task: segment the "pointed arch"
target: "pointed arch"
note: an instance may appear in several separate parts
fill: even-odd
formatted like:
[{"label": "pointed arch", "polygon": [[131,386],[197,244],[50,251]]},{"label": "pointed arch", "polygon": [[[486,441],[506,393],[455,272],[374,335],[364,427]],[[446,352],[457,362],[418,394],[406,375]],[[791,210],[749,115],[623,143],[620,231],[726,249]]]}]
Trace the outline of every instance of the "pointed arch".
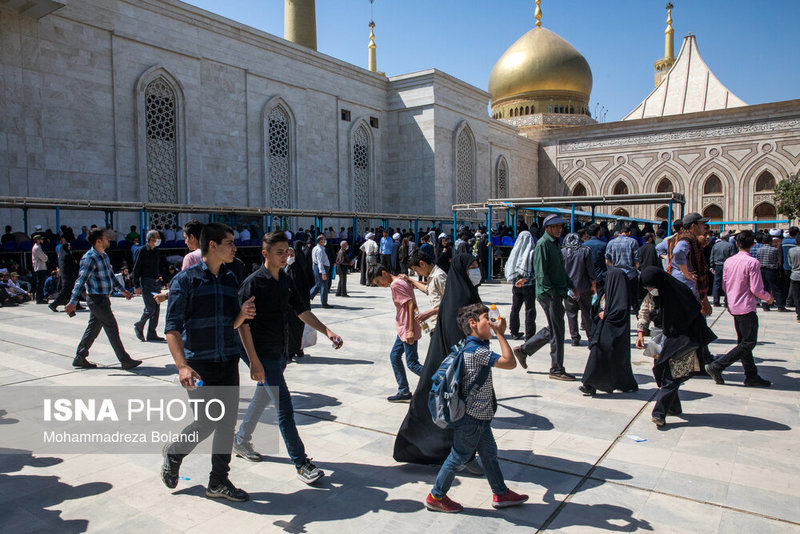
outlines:
[{"label": "pointed arch", "polygon": [[[777,211],[775,205],[770,202],[761,202],[754,207],[752,212],[754,220],[775,220],[777,217]],[[757,229],[764,229],[771,228],[773,224],[756,224]]]},{"label": "pointed arch", "polygon": [[657,191],[658,186],[665,177],[671,182],[674,192],[682,193],[687,190],[687,181],[684,174],[674,165],[670,162],[663,162],[651,171],[644,182],[643,192],[652,192]]},{"label": "pointed arch", "polygon": [[510,179],[508,163],[504,155],[500,155],[497,161],[495,173],[495,194],[496,198],[509,198],[509,189]]},{"label": "pointed arch", "polygon": [[596,179],[592,179],[589,175],[583,172],[583,170],[580,170],[573,174],[566,183],[567,183],[566,195],[570,195],[578,184],[583,185],[587,192],[588,196],[595,196],[598,194],[595,186],[596,182]]},{"label": "pointed arch", "polygon": [[621,181],[627,188],[629,194],[639,193],[638,183],[631,173],[624,169],[616,169],[613,173],[609,174],[603,181],[601,189],[601,194],[611,194]]},{"label": "pointed arch", "polygon": [[658,208],[655,213],[655,218],[662,221],[668,219],[669,212],[669,208],[665,205]]},{"label": "pointed arch", "polygon": [[588,196],[587,190],[584,184],[580,182],[574,185],[571,191],[571,196],[575,197],[579,197]]},{"label": "pointed arch", "polygon": [[477,163],[476,156],[476,144],[473,132],[466,120],[462,120],[454,134],[454,161],[453,165],[454,173],[454,197],[455,203],[468,203],[475,201]]},{"label": "pointed arch", "polygon": [[723,220],[723,209],[716,204],[712,203],[704,207],[702,211],[703,217],[709,218],[711,222],[719,222]]},{"label": "pointed arch", "polygon": [[[186,124],[184,89],[180,81],[162,66],[153,66],[139,76],[135,85],[137,146],[137,167],[139,198],[145,202],[168,203],[190,203],[192,199],[186,172],[185,136]],[[148,226],[158,229],[177,224],[177,216],[173,213],[154,213],[149,216]]]},{"label": "pointed arch", "polygon": [[262,125],[263,139],[262,144],[263,166],[262,180],[264,195],[264,205],[279,208],[291,208],[297,206],[297,176],[296,121],[292,109],[284,99],[278,96],[274,96],[265,103],[262,109]]},{"label": "pointed arch", "polygon": [[368,123],[362,118],[353,123],[350,132],[350,161],[352,192],[352,210],[358,212],[366,212],[373,211],[374,199],[375,166],[374,139]]},{"label": "pointed arch", "polygon": [[[733,173],[730,168],[722,164],[717,160],[711,160],[699,168],[693,175],[687,191],[687,199],[691,199],[690,204],[686,206],[689,211],[700,211],[703,201],[703,197],[721,197],[718,201],[721,205],[723,212],[728,213],[729,216],[733,216],[737,211],[736,207],[740,193],[737,189]],[[706,182],[714,174],[720,181],[722,188],[722,192],[705,194],[704,189]]]},{"label": "pointed arch", "polygon": [[755,183],[755,192],[773,192],[775,189],[776,181],[774,175],[768,170],[763,170],[758,176]]}]

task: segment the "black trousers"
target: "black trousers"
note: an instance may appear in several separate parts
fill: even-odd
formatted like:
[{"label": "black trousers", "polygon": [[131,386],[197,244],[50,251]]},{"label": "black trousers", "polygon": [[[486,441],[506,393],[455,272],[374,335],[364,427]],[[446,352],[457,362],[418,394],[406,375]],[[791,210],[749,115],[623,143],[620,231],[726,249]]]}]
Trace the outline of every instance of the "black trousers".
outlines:
[{"label": "black trousers", "polygon": [[[725,294],[722,286],[724,271],[724,266],[718,266],[713,270],[715,271],[713,279],[712,293],[713,303],[715,306],[720,305],[721,301],[721,296]],[[727,296],[726,301],[727,303]]]},{"label": "black trousers", "polygon": [[688,378],[673,379],[668,369],[664,376],[660,387],[656,395],[654,407],[652,413],[652,417],[664,418],[669,414],[677,415],[683,412],[678,393],[679,387]]},{"label": "black trousers", "polygon": [[746,377],[753,377],[757,376],[757,369],[753,357],[753,349],[757,346],[758,318],[756,312],[752,312],[742,315],[733,315],[735,328],[737,336],[737,345],[726,354],[719,357],[710,364],[718,370],[723,370],[738,360],[741,360]]},{"label": "black trousers", "polygon": [[633,278],[629,279],[629,298],[631,306],[636,316],[638,316],[638,314],[641,302],[639,298],[640,288],[639,276],[637,273]]},{"label": "black trousers", "polygon": [[76,351],[76,359],[86,358],[92,345],[99,334],[101,329],[104,330],[114,351],[116,356],[121,363],[131,359],[130,355],[126,352],[120,338],[119,333],[118,325],[111,309],[110,297],[106,295],[87,295],[87,302],[90,312],[88,324]]},{"label": "black trousers", "polygon": [[[772,293],[774,300],[774,304],[779,308],[785,307],[785,300],[779,277],[779,271],[775,269],[768,269],[762,268],[761,271],[763,283],[766,291]],[[763,309],[768,310],[770,307],[765,304]]]},{"label": "black trousers", "polygon": [[[183,439],[171,444],[166,451],[173,466],[179,466],[185,456],[193,450],[199,442],[214,434],[211,459],[212,467],[209,478],[209,486],[215,486],[227,480],[238,410],[239,394],[239,374],[238,367],[239,359],[226,362],[196,362],[188,361],[190,367],[199,374],[204,382],[203,386],[187,392],[190,399],[204,401],[197,410],[198,418],[181,431],[181,435],[197,435],[197,440],[193,442]],[[208,420],[205,408],[206,403],[212,399],[220,399],[225,409],[224,416],[217,421]],[[211,416],[217,418],[219,414],[212,411]],[[226,386],[224,388],[211,386]]]},{"label": "black trousers", "polygon": [[390,272],[392,271],[391,262],[391,255],[389,254],[381,254],[380,257],[380,263]]},{"label": "black trousers", "polygon": [[525,339],[532,337],[536,331],[536,310],[535,285],[519,287],[512,286],[512,306],[509,321],[509,327],[512,335],[518,335],[520,332],[520,323],[519,314],[523,303],[525,307]]},{"label": "black trousers", "polygon": [[591,318],[591,304],[592,296],[588,290],[580,292],[580,297],[579,301],[569,297],[564,300],[564,305],[566,313],[570,336],[574,340],[581,338],[578,326],[578,313],[580,310],[581,320],[581,326],[586,332],[587,339],[591,338],[593,330],[593,322]]},{"label": "black trousers", "polygon": [[65,305],[69,302],[71,295],[76,279],[77,278],[73,278],[69,279],[65,278],[63,280],[63,284],[59,292],[51,304],[54,308],[60,305]]},{"label": "black trousers", "polygon": [[790,280],[790,289],[797,316],[797,319],[800,319],[800,281],[794,280]]},{"label": "black trousers", "polygon": [[336,265],[336,273],[338,281],[336,296],[347,296],[347,275],[348,265]]},{"label": "black trousers", "polygon": [[551,362],[550,374],[564,373],[565,369],[563,365],[564,357],[564,345],[565,327],[563,298],[559,295],[542,295],[539,300],[545,312],[550,332]]},{"label": "black trousers", "polygon": [[35,282],[36,286],[35,291],[35,301],[38,303],[47,302],[44,295],[44,285],[46,280],[48,276],[48,272],[45,268],[45,270],[41,270],[35,271]]},{"label": "black trousers", "polygon": [[145,335],[146,338],[153,338],[157,337],[157,328],[160,312],[160,306],[156,302],[152,293],[160,291],[160,283],[155,279],[142,277],[141,280],[141,293],[145,308],[140,319],[134,325],[139,331],[144,331],[145,324],[148,323],[148,329]]}]

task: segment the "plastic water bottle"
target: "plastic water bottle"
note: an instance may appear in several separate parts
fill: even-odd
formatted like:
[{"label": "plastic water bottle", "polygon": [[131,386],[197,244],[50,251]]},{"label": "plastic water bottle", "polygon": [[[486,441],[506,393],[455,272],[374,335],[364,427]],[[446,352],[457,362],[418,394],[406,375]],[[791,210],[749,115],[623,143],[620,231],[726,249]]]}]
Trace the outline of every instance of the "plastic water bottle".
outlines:
[{"label": "plastic water bottle", "polygon": [[489,307],[489,317],[492,322],[497,322],[500,317],[500,313],[496,305],[492,303]]},{"label": "plastic water bottle", "polygon": [[[182,386],[181,382],[180,381],[180,376],[177,374],[172,376],[172,380],[171,381],[178,384]],[[194,385],[197,387],[201,387],[205,384],[204,383],[202,379],[197,379],[199,380],[196,380]]]}]

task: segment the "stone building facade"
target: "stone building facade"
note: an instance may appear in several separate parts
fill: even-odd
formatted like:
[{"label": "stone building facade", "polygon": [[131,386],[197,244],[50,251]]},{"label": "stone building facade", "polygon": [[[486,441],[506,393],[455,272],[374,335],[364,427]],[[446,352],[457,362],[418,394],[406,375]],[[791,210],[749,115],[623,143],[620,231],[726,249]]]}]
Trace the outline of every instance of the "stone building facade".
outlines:
[{"label": "stone building facade", "polygon": [[[519,136],[515,128],[493,121],[486,112],[489,94],[436,70],[388,78],[175,0],[75,0],[38,20],[0,4],[0,95],[0,195],[155,202],[224,206],[285,207],[303,209],[413,213],[448,216],[453,202],[481,200],[495,193],[500,172],[506,189],[537,195],[538,144]],[[62,224],[102,223],[102,213],[63,212]],[[55,225],[54,212],[29,213],[30,224]],[[6,210],[0,217],[19,229],[21,222],[20,210]],[[120,214],[114,225],[121,228],[138,222],[136,214]],[[175,221],[167,215],[150,218],[155,227]]]},{"label": "stone building facade", "polygon": [[[543,133],[532,137],[541,144],[538,174],[540,191],[544,195],[599,195],[674,191],[686,194],[688,211],[699,211],[714,220],[776,219],[774,188],[776,182],[800,171],[800,100],[783,102],[687,114],[600,124]],[[666,206],[614,207],[615,214],[666,219]]]}]

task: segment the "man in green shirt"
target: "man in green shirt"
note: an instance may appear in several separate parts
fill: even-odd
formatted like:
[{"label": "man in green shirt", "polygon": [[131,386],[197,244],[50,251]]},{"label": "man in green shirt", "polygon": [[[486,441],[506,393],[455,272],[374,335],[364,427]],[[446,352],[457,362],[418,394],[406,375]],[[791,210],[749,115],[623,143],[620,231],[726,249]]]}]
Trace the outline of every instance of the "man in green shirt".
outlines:
[{"label": "man in green shirt", "polygon": [[[558,243],[566,221],[554,214],[547,217],[543,223],[545,232],[536,244],[533,254],[533,269],[536,281],[536,297],[543,309],[547,318],[551,351],[551,365],[549,377],[557,380],[574,381],[575,377],[567,373],[563,365],[564,356],[565,312],[563,300],[571,289],[576,301],[580,296],[565,269],[563,256]],[[536,350],[537,339],[546,334],[540,331],[520,347],[514,350],[515,355],[526,368],[525,359]]]}]

